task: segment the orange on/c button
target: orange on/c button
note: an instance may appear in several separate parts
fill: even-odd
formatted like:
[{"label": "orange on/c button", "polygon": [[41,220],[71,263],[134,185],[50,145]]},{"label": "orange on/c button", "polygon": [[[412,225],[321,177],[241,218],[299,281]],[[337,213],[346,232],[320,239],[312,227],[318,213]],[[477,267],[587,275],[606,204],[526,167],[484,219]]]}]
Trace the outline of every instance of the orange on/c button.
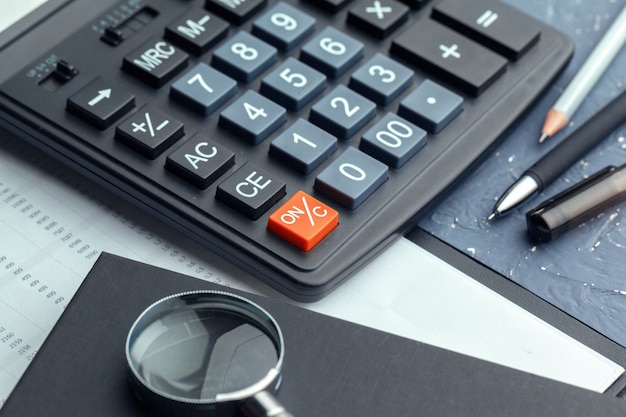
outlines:
[{"label": "orange on/c button", "polygon": [[302,191],[299,191],[269,217],[267,229],[289,242],[300,249],[307,252],[311,250],[335,228],[338,224],[338,212]]}]

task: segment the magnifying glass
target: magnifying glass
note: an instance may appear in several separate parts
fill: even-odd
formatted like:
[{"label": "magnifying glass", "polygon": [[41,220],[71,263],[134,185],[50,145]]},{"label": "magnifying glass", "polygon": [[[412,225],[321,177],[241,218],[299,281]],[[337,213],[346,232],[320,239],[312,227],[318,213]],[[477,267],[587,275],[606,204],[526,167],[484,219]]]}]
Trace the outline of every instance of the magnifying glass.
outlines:
[{"label": "magnifying glass", "polygon": [[130,371],[131,387],[140,401],[159,416],[236,416],[242,414],[249,417],[293,417],[274,397],[281,381],[281,370],[284,352],[284,342],[280,327],[270,314],[252,301],[231,293],[216,291],[194,291],[172,295],[155,302],[140,315],[130,329],[126,343],[126,355]]}]

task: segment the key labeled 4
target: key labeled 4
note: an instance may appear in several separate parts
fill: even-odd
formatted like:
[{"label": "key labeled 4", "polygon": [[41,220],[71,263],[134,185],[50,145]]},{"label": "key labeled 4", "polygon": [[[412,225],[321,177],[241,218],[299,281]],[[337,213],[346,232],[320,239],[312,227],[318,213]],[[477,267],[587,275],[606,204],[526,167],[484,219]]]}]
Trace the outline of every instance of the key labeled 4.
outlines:
[{"label": "key labeled 4", "polygon": [[339,215],[337,211],[302,191],[299,191],[270,216],[268,222],[267,229],[279,236],[298,248],[306,252],[310,251],[330,233],[338,224]]}]

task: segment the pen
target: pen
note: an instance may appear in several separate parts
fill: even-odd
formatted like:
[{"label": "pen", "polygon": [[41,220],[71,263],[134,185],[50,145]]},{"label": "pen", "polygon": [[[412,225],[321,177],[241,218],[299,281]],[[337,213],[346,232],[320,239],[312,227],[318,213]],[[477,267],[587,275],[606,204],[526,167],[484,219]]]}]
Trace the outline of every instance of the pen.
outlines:
[{"label": "pen", "polygon": [[526,217],[528,234],[540,242],[546,242],[571,229],[604,210],[626,198],[626,163],[618,168],[610,166],[602,170],[542,203],[538,207],[527,212]]},{"label": "pen", "polygon": [[508,212],[535,194],[543,190],[545,186],[554,180],[626,120],[626,89],[594,115],[570,135],[563,140],[530,168],[525,171],[522,176],[501,196],[487,220],[491,220]]},{"label": "pen", "polygon": [[568,85],[560,97],[548,112],[542,130],[539,143],[543,143],[547,138],[553,135],[567,124],[570,118],[578,108],[586,96],[626,41],[626,6],[618,16]]}]

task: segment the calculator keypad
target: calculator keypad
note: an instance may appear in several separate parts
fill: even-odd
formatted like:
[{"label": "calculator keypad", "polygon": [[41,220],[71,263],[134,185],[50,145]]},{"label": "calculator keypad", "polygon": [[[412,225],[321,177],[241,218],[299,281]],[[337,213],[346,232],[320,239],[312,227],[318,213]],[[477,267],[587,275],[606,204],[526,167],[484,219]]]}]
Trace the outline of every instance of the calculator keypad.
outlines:
[{"label": "calculator keypad", "polygon": [[[133,200],[145,202],[170,222],[292,296],[309,301],[323,296],[409,226],[416,215],[459,178],[548,84],[548,80],[520,88],[530,72],[553,77],[566,60],[569,45],[551,29],[495,0],[264,0],[123,0],[98,22],[118,21],[109,27],[86,26],[1,87],[0,104],[27,107],[39,121],[36,128],[50,126],[52,145],[81,160],[76,164],[114,184],[112,189],[127,190]],[[71,78],[50,88],[35,75],[43,62],[77,69]]]}]

